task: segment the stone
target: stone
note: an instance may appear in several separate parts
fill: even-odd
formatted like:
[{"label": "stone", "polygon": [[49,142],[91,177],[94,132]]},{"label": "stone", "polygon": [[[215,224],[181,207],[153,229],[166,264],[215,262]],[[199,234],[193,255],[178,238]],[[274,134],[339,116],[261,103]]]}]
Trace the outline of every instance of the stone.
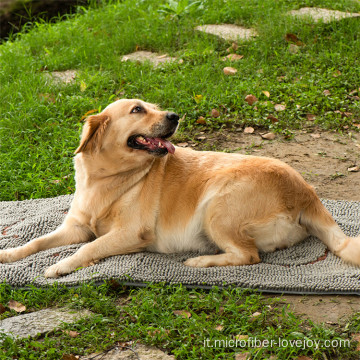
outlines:
[{"label": "stone", "polygon": [[134,347],[128,348],[117,347],[105,353],[98,353],[80,357],[80,360],[87,360],[94,359],[95,356],[97,356],[103,360],[139,360],[137,359],[146,360],[175,360],[175,357],[167,354],[160,350],[153,347],[149,347],[141,344],[136,344]]},{"label": "stone", "polygon": [[128,61],[144,63],[148,60],[152,65],[156,67],[162,64],[168,63],[178,60],[174,57],[172,57],[165,55],[167,54],[159,55],[159,54],[147,51],[136,51],[136,52],[125,55],[122,57],[122,61]]},{"label": "stone", "polygon": [[331,10],[322,8],[310,7],[305,7],[298,10],[292,10],[287,14],[298,17],[311,17],[315,22],[322,21],[325,23],[328,23],[335,20],[340,20],[346,18],[352,17],[356,17],[360,16],[360,13],[355,13],[343,12],[335,10]]},{"label": "stone", "polygon": [[58,71],[48,72],[44,73],[47,77],[56,83],[60,83],[68,84],[73,83],[78,75],[78,71],[74,70],[68,70],[64,71]]},{"label": "stone", "polygon": [[209,24],[210,25],[206,25],[198,26],[194,29],[196,30],[215,35],[223,39],[228,41],[247,40],[252,40],[257,34],[256,29],[246,28],[232,24],[213,25]]},{"label": "stone", "polygon": [[29,313],[11,317],[0,321],[0,332],[4,332],[6,334],[15,338],[26,338],[29,336],[35,336],[38,334],[42,334],[57,329],[63,322],[70,323],[77,321],[84,317],[90,316],[92,313],[86,310],[74,311],[63,308],[49,308]]}]

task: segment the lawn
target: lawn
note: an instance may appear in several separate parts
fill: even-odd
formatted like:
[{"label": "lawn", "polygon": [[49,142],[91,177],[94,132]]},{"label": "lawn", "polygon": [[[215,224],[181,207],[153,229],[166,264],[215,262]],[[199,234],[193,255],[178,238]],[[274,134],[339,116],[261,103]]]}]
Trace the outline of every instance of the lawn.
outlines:
[{"label": "lawn", "polygon": [[[88,8],[80,7],[77,13],[49,22],[30,22],[23,31],[0,45],[0,200],[7,201],[49,197],[73,193],[75,188],[72,160],[74,151],[77,147],[83,119],[90,112],[98,112],[119,97],[139,98],[186,116],[174,141],[196,140],[196,134],[205,131],[215,133],[252,126],[276,133],[284,138],[290,138],[293,130],[308,127],[328,129],[342,133],[359,132],[360,110],[358,98],[360,79],[360,18],[351,18],[329,23],[314,23],[307,19],[295,19],[285,14],[289,11],[307,6],[327,7],[335,10],[360,12],[360,2],[351,0],[306,0],[302,1],[284,0],[232,0],[168,1],[127,0],[95,2]],[[81,354],[105,349],[119,341],[137,340],[164,349],[180,359],[226,359],[238,349],[226,347],[213,348],[202,346],[205,339],[231,338],[237,335],[246,335],[263,339],[350,339],[352,334],[360,331],[359,313],[345,326],[333,330],[301,320],[293,315],[284,315],[286,310],[255,292],[236,289],[188,290],[180,286],[155,285],[145,289],[131,289],[110,283],[101,287],[90,285],[77,289],[53,288],[46,290],[14,290],[6,285],[0,285],[0,302],[5,306],[10,298],[23,302],[29,311],[49,306],[65,304],[73,308],[85,307],[95,312],[97,316],[73,326],[81,335],[73,339],[60,330],[43,338],[17,341],[6,338],[0,358],[55,359],[65,353]],[[350,348],[324,348],[309,347],[304,350],[290,346],[271,348],[248,348],[254,358],[263,359],[275,355],[280,359],[296,358],[300,354],[316,359],[356,359],[354,342]],[[231,23],[256,29],[258,36],[252,41],[237,42],[238,47],[229,51],[244,56],[239,62],[223,61],[232,43],[194,30],[196,26],[210,23]],[[155,68],[148,63],[142,64],[121,61],[121,57],[136,50],[146,50],[177,57],[180,61]],[[55,82],[48,75],[50,71],[76,70],[78,74],[74,82],[67,84]],[[237,73],[231,76],[223,74],[224,66],[236,67]],[[174,310],[187,310],[192,315],[188,318],[174,315]],[[260,100],[251,106],[244,100],[250,93]],[[285,105],[285,111],[275,111],[275,104]],[[221,112],[219,117],[211,117],[212,108]],[[13,316],[14,312],[6,311],[0,318]],[[256,312],[262,313],[257,318],[251,316]],[[296,42],[296,52],[290,50]],[[200,115],[205,121],[198,122]]]}]

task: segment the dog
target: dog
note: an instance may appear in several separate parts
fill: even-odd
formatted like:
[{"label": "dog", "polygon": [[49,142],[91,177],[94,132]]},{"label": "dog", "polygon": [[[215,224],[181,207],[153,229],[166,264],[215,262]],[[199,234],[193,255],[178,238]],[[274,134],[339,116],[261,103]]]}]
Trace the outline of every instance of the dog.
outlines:
[{"label": "dog", "polygon": [[156,105],[134,99],[123,99],[110,104],[100,114],[89,116],[86,120],[74,160],[75,168],[76,191],[69,211],[63,223],[57,230],[35,239],[20,247],[0,251],[0,263],[13,262],[45,249],[87,242],[74,254],[49,267],[45,272],[46,277],[52,278],[71,273],[77,268],[91,265],[106,257],[143,251],[166,253],[205,250],[214,245],[220,250],[217,254],[194,257],[185,261],[185,265],[193,267],[228,266],[250,265],[260,262],[259,251],[270,252],[291,246],[312,234],[322,240],[332,252],[348,263],[360,266],[360,236],[350,238],[344,234],[319,199],[312,187],[306,183],[299,173],[281,161],[270,158],[202,151],[176,147],[168,140],[176,131],[179,125],[179,116],[172,112],[160,111]]}]

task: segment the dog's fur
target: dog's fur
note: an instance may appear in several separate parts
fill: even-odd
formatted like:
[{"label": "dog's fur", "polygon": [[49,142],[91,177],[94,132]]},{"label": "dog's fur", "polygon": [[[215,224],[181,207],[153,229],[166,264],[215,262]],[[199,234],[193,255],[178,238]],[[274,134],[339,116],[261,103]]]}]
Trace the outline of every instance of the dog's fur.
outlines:
[{"label": "dog's fur", "polygon": [[[88,266],[103,258],[118,254],[126,254],[146,250],[165,253],[205,249],[212,243],[220,249],[222,253],[188,259],[185,265],[199,267],[253,264],[260,262],[258,250],[269,252],[295,244],[311,234],[321,239],[331,251],[347,262],[360,266],[360,236],[352,238],[345,235],[322,204],[314,191],[295,170],[282,162],[274,159],[212,152],[200,152],[176,147],[176,151],[168,141],[164,140],[176,131],[179,119],[176,114],[160,111],[154,105],[137,100],[120,100],[108,106],[102,113],[87,118],[75,159],[76,179],[76,192],[71,208],[62,225],[55,231],[14,249],[0,250],[0,262],[13,262],[39,251],[63,245],[88,242],[73,255],[60,261],[46,270],[45,277],[55,277],[69,273],[80,267]],[[148,140],[160,139],[159,146],[142,144],[137,135],[142,135]]]}]

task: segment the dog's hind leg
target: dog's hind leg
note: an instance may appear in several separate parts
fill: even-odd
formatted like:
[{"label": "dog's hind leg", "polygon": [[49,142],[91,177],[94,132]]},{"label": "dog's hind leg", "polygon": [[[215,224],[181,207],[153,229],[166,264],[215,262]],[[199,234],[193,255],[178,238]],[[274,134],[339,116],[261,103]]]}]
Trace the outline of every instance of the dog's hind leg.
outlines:
[{"label": "dog's hind leg", "polygon": [[32,240],[24,245],[14,248],[0,250],[0,263],[10,263],[24,258],[40,251],[65,245],[80,243],[90,240],[93,235],[89,229],[81,224],[73,217],[67,217],[61,226],[53,232]]},{"label": "dog's hind leg", "polygon": [[258,251],[254,239],[249,236],[241,230],[233,217],[218,213],[213,216],[209,216],[205,221],[205,230],[208,236],[224,253],[215,255],[206,255],[188,259],[184,264],[188,266],[197,267],[226,266],[234,266],[255,264],[260,262]]}]

